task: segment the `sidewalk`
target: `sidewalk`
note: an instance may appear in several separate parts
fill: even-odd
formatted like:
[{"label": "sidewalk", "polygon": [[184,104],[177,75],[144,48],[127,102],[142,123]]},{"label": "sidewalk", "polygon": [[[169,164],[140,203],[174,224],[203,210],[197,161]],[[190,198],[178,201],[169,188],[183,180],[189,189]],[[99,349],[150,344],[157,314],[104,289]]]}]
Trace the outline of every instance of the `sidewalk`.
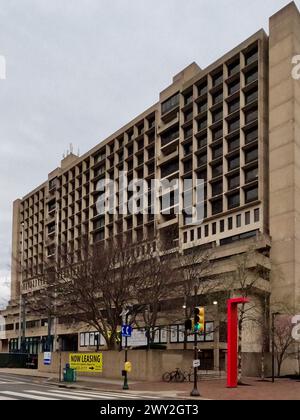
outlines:
[{"label": "sidewalk", "polygon": [[[300,381],[295,381],[287,379],[276,380],[274,384],[270,381],[266,382],[262,382],[258,379],[252,378],[244,378],[245,385],[235,389],[230,389],[226,388],[226,381],[223,379],[199,382],[198,386],[203,399],[214,400],[300,400]],[[121,377],[119,380],[79,376],[77,384],[59,384],[57,375],[51,375],[39,374],[36,370],[18,369],[0,369],[0,375],[5,373],[31,377],[40,382],[49,383],[76,389],[92,389],[102,391],[121,391],[123,382]],[[176,397],[179,399],[190,399],[190,393],[193,387],[192,383],[183,383],[181,384],[156,382],[158,383],[138,382],[131,381],[129,376],[129,382],[130,392],[137,394],[146,394],[150,396]]]}]

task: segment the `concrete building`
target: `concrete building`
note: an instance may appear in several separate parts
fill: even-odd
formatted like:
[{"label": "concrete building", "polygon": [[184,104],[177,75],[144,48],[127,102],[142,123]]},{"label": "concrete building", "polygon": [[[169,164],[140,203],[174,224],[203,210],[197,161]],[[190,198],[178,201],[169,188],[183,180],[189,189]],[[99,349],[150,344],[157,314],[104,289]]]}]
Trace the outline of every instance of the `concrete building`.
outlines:
[{"label": "concrete building", "polygon": [[[256,256],[251,265],[269,270],[272,264],[281,275],[263,276],[257,290],[257,297],[267,296],[273,306],[279,302],[296,312],[300,310],[300,259],[299,255],[300,194],[300,115],[300,81],[292,77],[293,57],[300,54],[300,14],[293,2],[270,18],[269,36],[262,29],[204,70],[194,62],[173,78],[173,83],[160,94],[159,101],[132,121],[82,156],[70,153],[42,184],[23,198],[15,201],[13,209],[13,241],[11,299],[9,306],[3,313],[6,319],[6,338],[2,340],[2,350],[16,350],[18,346],[20,293],[26,294],[39,288],[38,275],[42,271],[45,255],[49,258],[55,257],[57,245],[67,244],[74,251],[79,248],[82,235],[88,235],[91,242],[104,241],[123,234],[128,241],[141,243],[141,252],[148,253],[143,241],[157,240],[171,250],[183,253],[192,248],[214,250],[215,270],[219,277],[232,270],[232,257],[254,246],[256,250]],[[150,192],[152,179],[193,179],[192,195],[199,179],[205,180],[204,209],[204,221],[200,226],[189,225],[184,212],[178,215],[175,210],[181,203],[171,199],[169,214],[164,214],[162,203],[158,196],[159,212],[156,216],[148,212],[132,215],[112,214],[99,215],[96,208],[98,180],[106,177],[119,183],[122,170],[128,172],[128,181],[138,178],[146,180]],[[57,320],[56,333],[62,339],[65,350],[90,348],[94,346],[94,333],[83,326],[67,326]],[[42,338],[47,335],[47,320],[41,320],[27,314],[26,337],[31,353],[41,350]],[[219,331],[208,335],[201,345],[208,358],[213,357],[213,367],[223,366],[221,361],[226,351],[226,340]],[[162,328],[157,341],[175,348],[181,347],[182,337],[180,327],[173,325],[170,331]],[[247,332],[244,341],[244,353],[258,354],[262,350],[258,332]],[[208,323],[212,327],[219,323],[214,307],[210,307]],[[20,264],[26,269],[21,275],[19,268]]]}]

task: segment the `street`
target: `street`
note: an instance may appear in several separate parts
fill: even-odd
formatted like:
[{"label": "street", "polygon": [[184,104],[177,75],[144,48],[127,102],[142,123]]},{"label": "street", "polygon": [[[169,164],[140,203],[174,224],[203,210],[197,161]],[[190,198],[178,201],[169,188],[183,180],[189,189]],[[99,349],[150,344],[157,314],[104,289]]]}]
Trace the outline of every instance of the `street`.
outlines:
[{"label": "street", "polygon": [[92,391],[76,389],[60,388],[58,386],[36,383],[34,379],[8,374],[0,374],[0,400],[128,400],[159,399],[156,397],[145,394],[126,393],[119,391]]}]

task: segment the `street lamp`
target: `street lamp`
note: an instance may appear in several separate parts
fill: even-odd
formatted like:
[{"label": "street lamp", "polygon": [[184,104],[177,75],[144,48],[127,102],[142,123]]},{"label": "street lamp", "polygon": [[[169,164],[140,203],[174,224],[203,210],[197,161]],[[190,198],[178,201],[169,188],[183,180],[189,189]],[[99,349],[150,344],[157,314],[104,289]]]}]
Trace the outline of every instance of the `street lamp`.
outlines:
[{"label": "street lamp", "polygon": [[25,300],[23,296],[23,281],[24,259],[24,223],[21,223],[21,259],[20,264],[21,268],[20,279],[20,285],[19,308],[19,352],[21,353],[25,353],[26,349],[25,350],[26,320],[26,315]]},{"label": "street lamp", "polygon": [[276,316],[282,315],[278,312],[274,312],[276,313],[272,313],[272,383],[276,382],[275,381],[275,320]]}]

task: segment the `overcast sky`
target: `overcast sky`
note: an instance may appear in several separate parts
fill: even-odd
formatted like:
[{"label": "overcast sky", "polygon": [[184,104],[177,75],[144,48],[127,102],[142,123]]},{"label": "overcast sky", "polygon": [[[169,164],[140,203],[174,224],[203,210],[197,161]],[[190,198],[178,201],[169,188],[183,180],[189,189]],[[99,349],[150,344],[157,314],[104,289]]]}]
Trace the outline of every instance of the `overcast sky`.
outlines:
[{"label": "overcast sky", "polygon": [[170,84],[173,76],[194,60],[203,68],[261,28],[268,30],[268,17],[289,2],[282,0],[68,0],[0,0],[0,55],[5,56],[7,63],[7,79],[0,83],[0,304],[9,296],[8,287],[3,283],[9,276],[11,237],[11,207],[13,200],[24,195],[46,179],[48,173],[57,167],[64,152],[71,142],[84,153],[158,100],[158,93]]}]

